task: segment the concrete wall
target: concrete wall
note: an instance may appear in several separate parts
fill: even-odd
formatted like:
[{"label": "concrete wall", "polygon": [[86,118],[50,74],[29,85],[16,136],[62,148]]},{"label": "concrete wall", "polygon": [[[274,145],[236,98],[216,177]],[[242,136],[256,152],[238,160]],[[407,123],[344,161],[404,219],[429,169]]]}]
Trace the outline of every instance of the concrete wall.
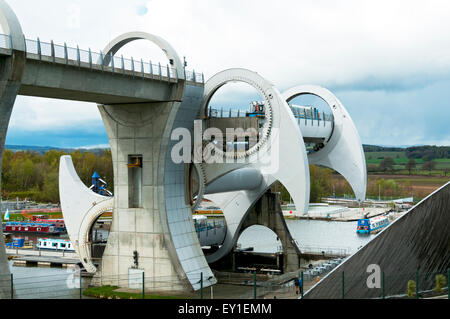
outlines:
[{"label": "concrete wall", "polygon": [[420,279],[419,287],[433,287],[434,277],[436,273],[446,274],[450,264],[450,183],[448,183],[422,201],[380,233],[372,240],[323,279],[306,294],[304,298],[342,298],[342,271],[344,271],[345,298],[376,298],[382,295],[381,288],[373,288],[369,289],[366,282],[370,274],[367,270],[368,265],[377,264],[385,274],[385,295],[405,294],[408,280],[415,280],[415,273],[419,269]]}]

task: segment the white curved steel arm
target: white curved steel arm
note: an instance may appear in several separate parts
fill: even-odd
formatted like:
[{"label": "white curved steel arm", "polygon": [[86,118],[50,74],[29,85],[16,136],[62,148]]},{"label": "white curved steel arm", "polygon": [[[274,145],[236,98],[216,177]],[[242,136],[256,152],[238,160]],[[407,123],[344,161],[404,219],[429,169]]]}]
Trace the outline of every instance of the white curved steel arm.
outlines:
[{"label": "white curved steel arm", "polygon": [[59,177],[59,189],[62,211],[67,231],[70,239],[74,247],[86,269],[90,269],[89,264],[90,255],[86,255],[86,249],[80,250],[81,247],[85,247],[87,239],[87,232],[92,224],[87,222],[94,222],[100,207],[112,207],[113,198],[102,196],[90,190],[80,179],[73,165],[71,156],[66,155],[60,158]]},{"label": "white curved steel arm", "polygon": [[[247,159],[246,166],[260,170],[262,175],[270,176],[279,181],[287,188],[300,212],[306,212],[309,204],[309,170],[307,157],[302,134],[288,105],[274,85],[255,72],[245,69],[236,68],[219,72],[206,82],[201,114],[205,114],[209,101],[217,90],[227,83],[237,81],[246,83],[254,87],[264,98],[266,110],[266,118],[259,142],[246,152]],[[229,164],[223,163],[221,168],[229,166],[231,170],[235,168],[235,164]],[[206,175],[206,181],[210,180]]]},{"label": "white curved steel arm", "polygon": [[96,221],[103,213],[108,212],[112,212],[114,208],[114,198],[111,197],[94,205],[84,216],[81,222],[80,228],[78,236],[78,251],[80,259],[87,272],[91,273],[95,273],[97,269],[93,262],[91,254],[91,245],[89,244],[89,240],[90,232],[92,227]]},{"label": "white curved steel arm", "polygon": [[322,165],[333,169],[340,173],[350,184],[354,192],[357,199],[361,201],[365,199],[367,184],[367,176],[366,163],[363,148],[359,134],[349,114],[340,101],[328,90],[322,87],[313,85],[302,85],[289,89],[283,93],[283,98],[288,102],[298,96],[308,94],[316,95],[324,100],[329,105],[334,117],[334,129],[331,137],[323,149],[308,155],[310,164]]},{"label": "white curved steel arm", "polygon": [[[221,248],[207,257],[208,262],[214,262],[225,256],[235,245],[239,231],[245,217],[256,202],[277,179],[286,187],[298,209],[298,213],[304,213],[308,211],[310,186],[308,161],[302,134],[288,105],[276,88],[269,82],[256,73],[245,69],[230,69],[221,72],[212,77],[206,84],[201,114],[206,115],[206,109],[213,94],[222,86],[229,82],[241,81],[249,84],[259,91],[264,98],[266,110],[266,122],[260,139],[257,145],[246,152],[246,167],[259,170],[264,179],[259,187],[253,190],[240,191],[208,195],[208,198],[220,205],[227,221],[227,234]],[[228,164],[221,164],[221,175],[225,170],[224,166],[229,165],[232,170],[235,166]],[[213,171],[219,164],[212,164]],[[210,174],[210,170],[206,169],[206,175]],[[205,180],[210,180],[207,175]]]},{"label": "white curved steel arm", "polygon": [[147,40],[155,44],[164,52],[171,63],[176,69],[178,74],[178,78],[184,79],[184,66],[181,61],[177,53],[173,47],[167,41],[160,37],[146,32],[138,32],[137,31],[123,34],[117,37],[110,42],[105,48],[102,52],[105,54],[103,62],[106,66],[110,61],[110,54],[114,55],[117,51],[128,43],[137,40]]},{"label": "white curved steel arm", "polygon": [[11,8],[4,0],[0,0],[0,24],[2,28],[4,33],[11,36],[12,47],[16,50],[25,51],[25,42],[24,37],[20,23],[17,17],[14,12]]}]

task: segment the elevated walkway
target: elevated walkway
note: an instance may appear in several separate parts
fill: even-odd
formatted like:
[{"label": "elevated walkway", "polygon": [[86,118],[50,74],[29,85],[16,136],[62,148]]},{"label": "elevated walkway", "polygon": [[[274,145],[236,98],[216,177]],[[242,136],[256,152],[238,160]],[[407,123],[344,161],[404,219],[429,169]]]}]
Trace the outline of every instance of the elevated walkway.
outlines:
[{"label": "elevated walkway", "polygon": [[[56,44],[24,39],[26,54],[26,62],[18,94],[20,95],[73,100],[103,104],[114,104],[137,103],[171,101],[179,99],[173,93],[173,88],[179,81],[185,81],[191,85],[204,85],[204,74],[187,71],[183,74],[178,74],[177,69],[167,65],[155,64],[151,61],[129,59],[112,55],[104,56],[102,52],[93,52],[89,49],[88,51]],[[14,49],[10,35],[0,34],[0,60],[11,56]]]},{"label": "elevated walkway", "polygon": [[[321,113],[320,116],[307,111],[299,112],[293,109],[293,113],[296,121],[302,133],[304,142],[307,143],[323,143],[327,141],[332,134],[334,126],[334,120],[332,114]],[[214,109],[210,108],[208,112],[209,115],[207,119],[206,127],[215,127],[221,129],[225,136],[226,128],[242,128],[244,131],[250,129],[258,130],[258,118],[246,116],[248,112],[239,110],[232,110]],[[249,134],[250,139],[252,139],[254,134]],[[253,132],[249,130],[246,134]],[[241,138],[245,136],[237,136]]]}]

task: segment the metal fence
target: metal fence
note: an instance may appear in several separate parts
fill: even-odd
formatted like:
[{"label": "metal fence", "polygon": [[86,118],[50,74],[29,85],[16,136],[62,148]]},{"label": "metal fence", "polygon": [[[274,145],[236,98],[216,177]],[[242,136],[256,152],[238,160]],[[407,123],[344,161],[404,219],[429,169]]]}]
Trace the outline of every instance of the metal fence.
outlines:
[{"label": "metal fence", "polygon": [[209,281],[201,273],[189,275],[190,279],[200,284],[200,289],[195,292],[176,292],[184,289],[176,276],[147,277],[144,272],[114,276],[93,278],[80,276],[80,272],[75,270],[66,274],[39,276],[34,277],[0,276],[0,291],[7,292],[9,299],[88,299],[92,298],[113,299],[137,299],[170,298],[197,299],[223,299],[230,298],[249,299],[264,298],[266,294],[294,293],[293,281],[283,284],[268,283],[255,274],[249,274],[246,285],[221,284],[212,286],[205,284]]},{"label": "metal fence", "polygon": [[[211,299],[223,299],[232,298],[245,299],[302,298],[305,292],[318,281],[320,277],[310,278],[302,272],[292,278],[281,281],[272,280],[274,276],[270,276],[253,273],[245,274],[235,283],[222,283],[212,286],[206,285],[208,279],[204,277],[202,273],[190,275],[190,279],[194,279],[201,286],[198,291],[190,293],[175,293],[183,288],[175,276],[149,277],[142,271],[115,276],[89,278],[81,276],[79,270],[74,270],[66,274],[26,277],[7,275],[0,276],[0,291],[7,294],[11,299],[72,299],[95,298],[119,299],[156,298]],[[366,287],[373,291],[371,299],[423,298],[449,298],[450,270],[432,273],[421,273],[419,269],[416,273],[389,275],[382,273],[377,287]],[[349,290],[355,287],[355,281],[367,285],[368,280],[366,276],[358,278],[351,274],[340,272],[340,281],[338,287],[341,298],[349,298]],[[154,295],[154,291],[159,291],[159,295]],[[171,291],[165,295],[162,291]],[[359,298],[357,295],[350,298]]]},{"label": "metal fence", "polygon": [[0,34],[0,46],[1,48],[10,49],[11,47],[11,39],[8,35]]},{"label": "metal fence", "polygon": [[195,229],[197,233],[198,238],[200,242],[201,246],[219,245],[223,243],[227,232],[227,226],[225,220],[218,220],[212,219],[214,220],[208,220],[207,224],[203,225],[201,224],[195,223]]},{"label": "metal fence", "polygon": [[[320,113],[315,113],[309,110],[304,110],[302,113],[297,110],[291,108],[295,118],[297,119],[298,124],[301,124],[300,119],[315,121],[317,123],[326,122],[324,121],[331,122],[335,120],[332,114],[328,114],[324,112],[319,114]],[[219,109],[210,107],[208,113],[210,118],[225,118],[246,117],[249,112],[250,111],[231,109],[233,108],[224,109],[223,107]],[[304,122],[307,124],[309,122]]]},{"label": "metal fence", "polygon": [[[69,47],[65,44],[60,46],[52,42],[42,42],[39,38],[36,40],[24,39],[25,46],[27,54],[27,58],[42,60],[42,57],[48,57],[55,63],[74,64],[80,66],[99,69],[110,72],[117,73],[131,72],[133,76],[146,75],[150,75],[154,78],[174,80],[183,79],[193,82],[204,83],[204,77],[203,73],[197,73],[194,71],[185,71],[185,74],[178,74],[177,70],[167,64],[163,65],[160,63],[156,64],[151,61],[136,60],[113,55],[106,56],[101,52],[94,52],[90,50],[83,50],[78,47],[76,48]],[[0,34],[0,48],[11,49],[11,40],[10,35]]]},{"label": "metal fence", "polygon": [[328,114],[324,112],[314,112],[313,110],[309,109],[302,109],[294,108],[290,107],[293,113],[295,118],[298,119],[314,120],[319,121],[328,121],[333,122],[334,118],[333,114]]},{"label": "metal fence", "polygon": [[228,110],[224,110],[223,108],[219,109],[211,108],[210,106],[208,113],[210,118],[223,118],[227,117],[232,118],[239,117],[246,117],[248,111],[238,110],[233,109],[229,108]]},{"label": "metal fence", "polygon": [[344,247],[320,246],[310,246],[300,245],[300,250],[305,254],[312,254],[328,256],[335,256],[344,257],[348,256],[352,253],[352,249],[350,247],[342,248]]},{"label": "metal fence", "polygon": [[371,274],[355,276],[354,274],[339,271],[340,282],[339,287],[339,294],[342,299],[347,298],[360,298],[355,295],[356,291],[361,292],[373,299],[405,299],[410,298],[417,299],[439,297],[437,296],[450,298],[450,292],[449,288],[450,282],[450,269],[442,271],[432,272],[423,272],[419,269],[415,272],[406,273],[401,271],[397,274],[387,274],[381,271],[380,274],[370,275]]},{"label": "metal fence", "polygon": [[[13,274],[0,276],[0,291],[6,293],[10,299],[72,299],[95,298],[109,298],[107,299],[120,298],[155,298],[149,291],[163,291],[172,290],[176,291],[182,288],[181,284],[176,276],[168,277],[170,276],[150,277],[145,275],[143,271],[137,270],[133,273],[115,276],[89,277],[82,276],[78,268],[68,269],[67,274],[56,274],[42,276],[24,277],[13,276]],[[198,283],[201,279],[201,274],[194,275],[194,280],[198,278]],[[165,297],[170,298],[171,292]],[[192,297],[187,294],[186,297]],[[204,284],[207,280],[205,277]]]}]

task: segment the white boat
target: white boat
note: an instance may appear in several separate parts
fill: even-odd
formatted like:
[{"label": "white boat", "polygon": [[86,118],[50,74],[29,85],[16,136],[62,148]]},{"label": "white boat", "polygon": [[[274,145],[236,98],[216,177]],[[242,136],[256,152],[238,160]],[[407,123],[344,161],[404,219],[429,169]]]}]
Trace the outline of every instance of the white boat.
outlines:
[{"label": "white boat", "polygon": [[357,231],[357,233],[365,234],[363,233],[370,234],[377,233],[383,229],[385,227],[389,225],[389,219],[385,216],[378,216],[368,219],[362,219],[358,220]]},{"label": "white boat", "polygon": [[45,238],[39,238],[37,243],[36,246],[38,249],[45,249],[58,251],[57,250],[71,251],[75,251],[72,244],[70,240],[63,239]]}]

